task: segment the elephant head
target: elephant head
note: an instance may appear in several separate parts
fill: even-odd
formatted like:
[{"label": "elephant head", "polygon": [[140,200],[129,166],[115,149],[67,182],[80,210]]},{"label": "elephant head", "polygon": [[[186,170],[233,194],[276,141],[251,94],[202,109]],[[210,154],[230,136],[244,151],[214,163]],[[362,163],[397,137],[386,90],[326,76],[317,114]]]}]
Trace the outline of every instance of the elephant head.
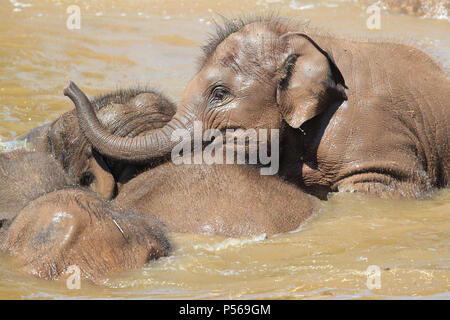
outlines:
[{"label": "elephant head", "polygon": [[[133,170],[139,170],[134,166],[130,166],[122,162],[104,157],[93,150],[91,144],[80,132],[76,114],[74,110],[64,114],[52,123],[35,129],[23,137],[34,146],[37,151],[51,154],[62,166],[65,172],[77,183],[90,189],[108,199],[113,197],[117,184],[124,182],[133,175]],[[95,113],[105,130],[111,134],[124,137],[131,137],[144,135],[153,130],[164,126],[172,117],[176,110],[176,106],[161,94],[149,89],[129,89],[127,90],[119,90],[93,99],[92,104]],[[155,165],[159,161],[157,160],[151,165]]]},{"label": "elephant head", "polygon": [[76,106],[81,129],[97,150],[102,154],[118,159],[132,161],[145,161],[168,153],[178,142],[170,139],[175,129],[183,129],[193,132],[193,121],[202,121],[204,130],[211,129],[280,129],[285,123],[293,128],[297,128],[310,119],[320,114],[328,107],[341,103],[346,99],[344,79],[330,55],[306,34],[295,32],[290,27],[275,19],[259,19],[251,22],[235,21],[227,22],[224,27],[219,27],[217,34],[204,48],[205,54],[199,71],[186,87],[176,114],[166,125],[143,136],[125,138],[112,134],[106,130],[97,119],[88,99],[73,82],[63,92],[71,98]]},{"label": "elephant head", "polygon": [[15,267],[22,272],[41,278],[50,280],[63,279],[72,266],[79,267],[80,276],[95,282],[114,272],[143,267],[149,261],[167,255],[170,250],[170,244],[162,225],[157,221],[150,217],[143,218],[132,213],[113,208],[109,203],[94,193],[80,188],[64,188],[44,195],[28,203],[10,223],[6,228],[0,229],[0,251],[10,254]]}]

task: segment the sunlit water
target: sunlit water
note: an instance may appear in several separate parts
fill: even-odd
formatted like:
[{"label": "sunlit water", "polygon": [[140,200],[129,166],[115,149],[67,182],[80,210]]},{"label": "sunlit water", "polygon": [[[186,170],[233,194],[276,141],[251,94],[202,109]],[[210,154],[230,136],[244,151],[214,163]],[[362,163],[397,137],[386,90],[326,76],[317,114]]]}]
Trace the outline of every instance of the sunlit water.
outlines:
[{"label": "sunlit water", "polygon": [[[338,194],[322,204],[322,211],[313,217],[297,232],[266,239],[262,236],[246,239],[230,239],[208,236],[171,234],[174,250],[170,256],[151,263],[146,268],[127,272],[105,280],[103,286],[82,283],[82,290],[68,290],[64,283],[38,280],[18,274],[8,262],[8,257],[0,257],[0,298],[64,298],[68,297],[139,298],[390,298],[414,297],[450,298],[450,189],[435,192],[433,199],[422,201],[386,201],[354,195]],[[387,39],[413,44],[429,53],[449,72],[450,68],[450,24],[447,13],[429,14],[430,18],[393,14],[381,10],[381,30],[368,30],[366,7],[353,1],[298,1],[294,0],[240,1],[101,1],[12,1],[5,1],[0,8],[0,140],[3,149],[16,145],[11,140],[32,128],[54,119],[73,106],[60,92],[70,78],[75,81],[90,95],[136,84],[148,84],[161,89],[176,100],[195,71],[200,44],[206,39],[213,18],[218,18],[217,13],[231,16],[275,10],[281,15],[307,20],[313,25],[342,37]],[[70,30],[66,28],[67,6],[76,3],[81,9],[81,30]],[[370,290],[367,285],[366,268],[375,264],[381,269],[381,288]]]}]

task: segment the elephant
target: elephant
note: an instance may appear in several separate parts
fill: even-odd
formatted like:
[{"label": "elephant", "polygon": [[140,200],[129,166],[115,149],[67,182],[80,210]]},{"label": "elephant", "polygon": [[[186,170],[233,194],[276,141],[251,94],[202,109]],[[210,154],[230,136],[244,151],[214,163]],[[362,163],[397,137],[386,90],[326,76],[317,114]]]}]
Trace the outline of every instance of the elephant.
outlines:
[{"label": "elephant", "polygon": [[175,115],[164,127],[136,137],[122,137],[109,133],[97,119],[89,100],[75,84],[70,83],[64,92],[75,104],[81,130],[99,153],[108,157],[132,163],[142,163],[169,153],[180,141],[171,138],[176,130],[183,129],[192,134],[195,121],[201,121],[203,131],[211,129],[277,129],[280,133],[280,168],[278,175],[309,193],[325,200],[330,192],[359,192],[385,198],[426,198],[436,188],[447,188],[450,183],[450,148],[448,140],[450,124],[450,79],[438,64],[422,51],[406,45],[386,42],[361,42],[312,33],[279,17],[258,17],[260,18],[226,20],[203,48],[204,54],[198,71],[186,87]]},{"label": "elephant", "polygon": [[229,237],[241,237],[265,234],[267,237],[296,230],[313,214],[320,211],[320,205],[318,200],[302,191],[295,186],[275,176],[263,176],[255,169],[248,166],[236,165],[224,165],[186,164],[177,165],[169,161],[164,164],[144,172],[125,184],[116,198],[112,201],[112,205],[120,210],[136,212],[144,217],[154,217],[164,225],[165,229],[171,232],[217,235]]},{"label": "elephant", "polygon": [[[65,113],[53,122],[34,129],[17,139],[22,140],[35,151],[52,155],[62,167],[69,177],[79,185],[87,187],[107,199],[113,198],[121,184],[125,183],[142,169],[154,166],[163,161],[163,158],[157,159],[152,163],[148,163],[143,167],[132,165],[106,158],[93,150],[91,145],[80,132],[75,111],[71,110]],[[168,122],[176,111],[176,105],[161,93],[149,88],[137,88],[121,89],[95,97],[92,102],[98,117],[102,124],[115,134],[123,136],[136,136],[161,127]]]},{"label": "elephant", "polygon": [[113,207],[103,198],[86,188],[76,185],[64,171],[59,162],[48,154],[21,150],[0,154],[0,250],[12,256],[12,261],[19,271],[41,278],[54,280],[66,277],[70,266],[79,267],[81,277],[95,282],[115,272],[142,267],[149,261],[167,255],[171,247],[162,224],[152,217],[142,217],[129,210],[123,212]]}]

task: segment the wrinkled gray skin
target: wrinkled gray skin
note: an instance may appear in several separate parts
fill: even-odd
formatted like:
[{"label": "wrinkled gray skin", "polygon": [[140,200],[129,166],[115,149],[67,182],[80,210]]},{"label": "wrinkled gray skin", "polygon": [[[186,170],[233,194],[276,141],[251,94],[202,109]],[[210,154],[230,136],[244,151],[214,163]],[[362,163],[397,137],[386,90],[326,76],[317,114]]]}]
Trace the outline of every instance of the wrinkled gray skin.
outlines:
[{"label": "wrinkled gray skin", "polygon": [[443,70],[423,52],[408,46],[389,43],[364,43],[311,34],[285,23],[281,19],[265,18],[249,21],[228,21],[206,47],[202,67],[187,86],[175,115],[167,125],[144,136],[128,139],[109,134],[96,119],[88,100],[75,86],[69,86],[65,92],[75,102],[82,131],[100,153],[110,157],[132,162],[144,162],[169,153],[178,142],[169,139],[176,128],[193,131],[193,121],[202,121],[204,130],[233,128],[250,129],[281,129],[282,142],[280,175],[312,194],[324,199],[329,192],[356,191],[389,198],[422,198],[428,196],[434,188],[444,188],[450,185],[450,146],[449,142],[450,114],[450,80]]}]

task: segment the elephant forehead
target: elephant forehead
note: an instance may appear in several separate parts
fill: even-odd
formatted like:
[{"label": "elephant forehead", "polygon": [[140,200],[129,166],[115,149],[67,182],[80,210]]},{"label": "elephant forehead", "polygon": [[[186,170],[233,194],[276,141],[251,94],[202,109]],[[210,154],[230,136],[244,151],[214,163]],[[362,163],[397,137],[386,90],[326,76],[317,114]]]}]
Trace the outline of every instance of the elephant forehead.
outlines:
[{"label": "elephant forehead", "polygon": [[278,56],[282,53],[283,47],[280,43],[279,38],[276,34],[268,30],[251,28],[249,31],[245,29],[240,32],[232,34],[219,45],[215,52],[213,61],[217,61],[222,67],[234,69],[235,71],[242,72],[254,73],[255,68],[260,69],[267,69],[271,70],[276,64]]},{"label": "elephant forehead", "polygon": [[74,225],[74,217],[70,214],[64,211],[60,211],[56,210],[53,215],[45,226],[36,234],[35,239],[39,241],[41,246],[53,242],[58,241],[59,245],[62,245],[66,243],[72,234]]},{"label": "elephant forehead", "polygon": [[64,211],[58,211],[54,213],[52,220],[52,222],[57,223],[58,223],[65,219],[70,218],[74,218],[71,215]]},{"label": "elephant forehead", "polygon": [[232,67],[236,64],[238,59],[241,54],[241,46],[242,36],[239,34],[234,34],[223,41],[217,48],[215,52],[213,61],[217,61],[220,64],[225,67]]},{"label": "elephant forehead", "polygon": [[111,103],[111,104],[105,107],[98,111],[97,116],[101,123],[107,127],[116,120],[120,112],[124,108],[124,104],[119,104]]}]

